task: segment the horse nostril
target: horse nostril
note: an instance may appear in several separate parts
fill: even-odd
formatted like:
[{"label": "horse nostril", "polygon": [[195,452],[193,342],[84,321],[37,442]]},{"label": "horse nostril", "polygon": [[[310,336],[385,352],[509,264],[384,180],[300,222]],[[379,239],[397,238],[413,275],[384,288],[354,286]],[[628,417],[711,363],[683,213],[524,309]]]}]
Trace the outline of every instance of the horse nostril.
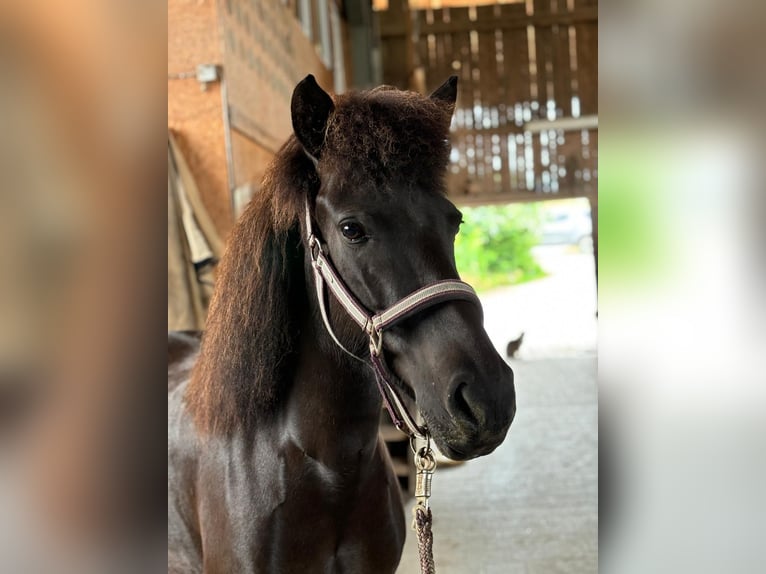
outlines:
[{"label": "horse nostril", "polygon": [[460,415],[469,422],[478,426],[478,419],[474,410],[475,406],[471,406],[468,382],[460,381],[453,386],[454,390],[449,397],[450,409],[454,415]]}]

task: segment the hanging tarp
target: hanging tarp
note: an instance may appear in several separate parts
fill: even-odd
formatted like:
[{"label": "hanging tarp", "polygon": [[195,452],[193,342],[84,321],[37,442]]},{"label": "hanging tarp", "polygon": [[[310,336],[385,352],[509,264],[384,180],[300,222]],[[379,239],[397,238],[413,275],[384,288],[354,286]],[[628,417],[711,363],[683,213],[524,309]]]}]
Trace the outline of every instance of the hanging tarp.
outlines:
[{"label": "hanging tarp", "polygon": [[204,326],[206,313],[213,287],[213,269],[221,254],[222,243],[210,218],[202,203],[199,192],[191,172],[173,136],[169,134],[168,155],[168,330],[201,330]]}]

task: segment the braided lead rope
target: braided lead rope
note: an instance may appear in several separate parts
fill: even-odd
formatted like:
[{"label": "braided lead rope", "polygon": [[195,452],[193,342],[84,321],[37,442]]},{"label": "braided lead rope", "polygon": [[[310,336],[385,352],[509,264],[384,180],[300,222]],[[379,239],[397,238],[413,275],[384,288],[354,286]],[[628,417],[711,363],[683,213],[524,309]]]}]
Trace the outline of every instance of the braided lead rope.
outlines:
[{"label": "braided lead rope", "polygon": [[433,557],[432,513],[430,508],[425,508],[418,504],[413,508],[415,527],[418,543],[418,551],[421,574],[435,574],[435,565]]}]

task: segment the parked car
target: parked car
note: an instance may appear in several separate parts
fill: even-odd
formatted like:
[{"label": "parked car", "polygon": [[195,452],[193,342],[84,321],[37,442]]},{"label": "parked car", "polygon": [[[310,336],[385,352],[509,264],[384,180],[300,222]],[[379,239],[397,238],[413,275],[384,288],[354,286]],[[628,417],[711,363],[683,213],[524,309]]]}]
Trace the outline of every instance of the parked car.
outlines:
[{"label": "parked car", "polygon": [[576,208],[576,209],[550,211],[542,226],[540,245],[557,245],[566,244],[577,245],[582,252],[592,252],[593,248],[591,215],[589,209]]}]

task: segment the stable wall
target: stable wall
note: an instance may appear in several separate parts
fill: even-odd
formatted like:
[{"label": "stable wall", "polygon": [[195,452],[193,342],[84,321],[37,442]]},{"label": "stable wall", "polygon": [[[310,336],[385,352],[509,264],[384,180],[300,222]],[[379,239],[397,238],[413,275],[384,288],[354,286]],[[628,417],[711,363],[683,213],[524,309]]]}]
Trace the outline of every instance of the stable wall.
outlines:
[{"label": "stable wall", "polygon": [[211,0],[168,0],[168,127],[172,130],[197,182],[203,202],[221,235],[225,236],[231,225],[231,213],[227,182],[226,152],[223,145],[224,139],[223,104],[220,84],[209,84],[204,92],[195,77],[175,79],[170,76],[195,71],[197,64],[221,62],[222,54],[217,29],[217,13],[215,2]]},{"label": "stable wall", "polygon": [[[226,237],[236,219],[232,205],[233,190],[249,185],[256,193],[261,179],[273,156],[291,133],[290,99],[294,86],[310,72],[328,92],[334,91],[334,73],[321,59],[322,42],[316,32],[322,3],[317,0],[312,3],[313,40],[305,35],[293,3],[284,4],[277,0],[168,0],[168,126],[173,131],[195,177],[204,203],[222,238]],[[206,84],[204,89],[193,74],[199,64],[219,65],[220,81]],[[346,52],[346,27],[341,20],[338,33],[329,35],[331,41],[341,43],[335,49]],[[334,9],[328,1],[328,14]],[[349,78],[347,65],[344,77]]]}]

